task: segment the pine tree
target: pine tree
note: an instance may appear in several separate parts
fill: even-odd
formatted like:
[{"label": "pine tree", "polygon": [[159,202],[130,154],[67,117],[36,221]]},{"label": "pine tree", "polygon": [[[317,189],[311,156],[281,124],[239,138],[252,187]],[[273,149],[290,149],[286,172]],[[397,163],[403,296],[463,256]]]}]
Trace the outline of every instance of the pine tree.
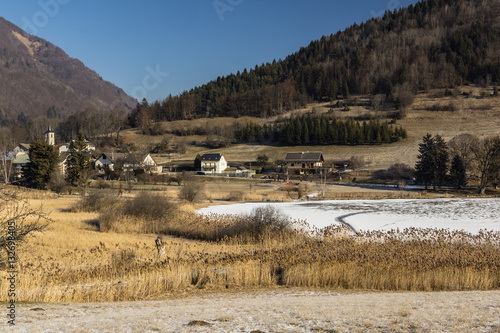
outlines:
[{"label": "pine tree", "polygon": [[58,154],[55,148],[44,141],[36,141],[32,142],[28,153],[30,162],[29,162],[25,171],[26,181],[31,186],[40,189],[44,189],[55,171],[58,160]]},{"label": "pine tree", "polygon": [[423,137],[423,142],[419,144],[419,151],[418,160],[416,164],[415,168],[416,182],[425,184],[425,188],[427,191],[428,186],[432,184],[434,177],[435,161],[433,157],[434,144],[434,140],[431,134],[427,134],[427,135]]},{"label": "pine tree", "polygon": [[438,186],[442,186],[444,183],[448,169],[448,163],[449,159],[447,145],[440,135],[436,135],[434,139],[430,133],[423,137],[423,142],[419,146],[419,151],[418,160],[415,168],[416,170],[416,174],[417,182],[425,184],[425,190],[429,185]]},{"label": "pine tree", "polygon": [[458,188],[461,188],[467,185],[467,181],[465,164],[463,160],[459,155],[455,155],[452,161],[450,171],[451,180],[453,184],[454,185]]},{"label": "pine tree", "polygon": [[448,170],[448,166],[449,158],[448,149],[445,141],[440,135],[436,135],[434,139],[434,148],[433,155],[435,160],[434,181],[434,186],[441,186],[444,184]]},{"label": "pine tree", "polygon": [[67,159],[67,179],[71,184],[76,185],[83,185],[90,175],[91,168],[90,157],[88,153],[87,144],[82,132],[79,132],[77,139],[71,142],[69,149],[70,153]]}]

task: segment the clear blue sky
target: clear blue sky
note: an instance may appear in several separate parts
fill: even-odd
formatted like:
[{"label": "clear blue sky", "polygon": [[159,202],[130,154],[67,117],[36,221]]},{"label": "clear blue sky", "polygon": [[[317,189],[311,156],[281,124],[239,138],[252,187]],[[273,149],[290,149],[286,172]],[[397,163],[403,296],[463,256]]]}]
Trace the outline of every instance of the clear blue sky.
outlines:
[{"label": "clear blue sky", "polygon": [[408,6],[417,0],[368,0],[346,1],[320,0],[303,1],[295,0],[140,0],[0,0],[0,15],[30,33],[45,39],[62,48],[69,56],[80,59],[85,65],[138,99],[145,97],[150,101],[161,100],[170,94],[175,95],[222,76],[286,57],[324,35],[330,35],[355,23],[360,23],[376,16],[381,16],[385,10]]}]

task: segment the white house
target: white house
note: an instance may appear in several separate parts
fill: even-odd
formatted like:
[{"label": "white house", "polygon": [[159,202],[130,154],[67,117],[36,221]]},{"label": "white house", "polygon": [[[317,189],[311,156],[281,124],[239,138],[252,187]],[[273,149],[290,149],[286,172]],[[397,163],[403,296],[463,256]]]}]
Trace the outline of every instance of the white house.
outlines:
[{"label": "white house", "polygon": [[[70,152],[70,145],[69,143],[65,143],[59,147],[59,154],[67,153]],[[89,141],[87,140],[85,140],[85,142],[87,146],[87,151],[95,151],[96,149],[95,145]],[[73,142],[75,141],[74,139]]]},{"label": "white house", "polygon": [[121,161],[125,160],[126,154],[118,153],[104,153],[99,156],[99,157],[95,162],[95,169],[99,171],[103,171],[107,169],[111,171],[114,171],[114,167],[117,161],[121,160]]},{"label": "white house", "polygon": [[228,167],[227,162],[222,154],[218,153],[214,153],[216,154],[206,154],[202,155],[200,159],[201,163],[201,170],[202,172],[213,173],[222,173]]},{"label": "white house", "polygon": [[131,171],[137,169],[144,169],[144,170],[154,174],[159,174],[163,172],[163,167],[157,164],[157,162],[153,159],[149,153],[147,154],[128,154],[125,158],[123,162],[123,170],[127,171]]}]

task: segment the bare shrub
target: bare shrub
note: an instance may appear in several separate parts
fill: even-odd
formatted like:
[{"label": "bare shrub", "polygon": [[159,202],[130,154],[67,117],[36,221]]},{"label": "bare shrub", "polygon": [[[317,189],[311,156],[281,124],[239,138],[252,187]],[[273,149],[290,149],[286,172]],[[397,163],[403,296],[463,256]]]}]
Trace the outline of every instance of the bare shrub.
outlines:
[{"label": "bare shrub", "polygon": [[205,197],[205,184],[201,182],[189,181],[187,181],[179,193],[179,198],[194,203],[198,202],[204,199]]},{"label": "bare shrub", "polygon": [[241,191],[231,191],[228,196],[228,200],[230,201],[234,201],[239,202],[244,201],[244,199],[245,197],[243,192]]},{"label": "bare shrub", "polygon": [[162,220],[171,213],[175,205],[166,197],[160,194],[148,192],[142,192],[135,197],[126,204],[122,212],[126,215],[132,216],[149,220]]},{"label": "bare shrub", "polygon": [[392,165],[391,165],[387,171],[387,175],[389,179],[400,180],[409,180],[413,178],[414,174],[414,168],[402,163],[397,163]]},{"label": "bare shrub", "polygon": [[104,208],[109,208],[115,206],[119,204],[120,200],[115,192],[111,190],[100,190],[91,192],[86,196],[82,197],[80,201],[76,205],[72,207],[72,211],[77,212],[81,211],[92,212],[98,212]]},{"label": "bare shrub", "polygon": [[[45,216],[40,208],[35,210],[29,206],[27,201],[19,199],[16,194],[9,193],[0,187],[0,267],[7,263],[12,267],[16,265],[16,261],[11,261],[12,256],[11,247],[21,244],[38,232],[44,232],[52,220]],[[15,258],[15,250],[14,255]]]},{"label": "bare shrub", "polygon": [[106,209],[101,211],[99,215],[98,220],[99,231],[104,232],[108,232],[113,230],[115,224],[120,218],[121,214],[118,210],[114,209]]},{"label": "bare shrub", "polygon": [[270,206],[260,207],[256,208],[249,214],[243,216],[232,225],[227,228],[223,233],[229,237],[242,236],[240,237],[252,239],[257,241],[262,239],[264,235],[268,235],[277,234],[289,231],[290,233],[292,231],[290,227],[291,223],[290,219],[277,208]]},{"label": "bare shrub", "polygon": [[446,112],[444,111],[454,112],[458,111],[458,107],[452,102],[451,102],[447,104],[435,104],[431,106],[426,108],[427,111],[437,111]]},{"label": "bare shrub", "polygon": [[353,170],[355,171],[357,177],[358,171],[358,170],[363,168],[364,167],[368,164],[365,160],[364,156],[351,156],[351,157],[348,161],[349,167]]},{"label": "bare shrub", "polygon": [[395,90],[394,96],[396,101],[396,103],[399,109],[405,109],[413,104],[415,98],[415,94],[412,88],[408,83],[404,83],[404,84],[396,87]]}]

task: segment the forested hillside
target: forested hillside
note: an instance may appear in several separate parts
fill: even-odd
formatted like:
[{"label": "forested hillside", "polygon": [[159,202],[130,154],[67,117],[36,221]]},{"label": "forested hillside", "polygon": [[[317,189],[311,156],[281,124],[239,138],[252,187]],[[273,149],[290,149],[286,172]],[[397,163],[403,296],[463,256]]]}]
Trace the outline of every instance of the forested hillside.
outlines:
[{"label": "forested hillside", "polygon": [[343,31],[312,42],[287,58],[223,77],[176,96],[169,96],[164,100],[138,105],[130,117],[131,126],[139,126],[156,121],[187,119],[206,117],[248,115],[262,117],[271,116],[303,106],[308,102],[315,101],[334,100],[341,97],[348,99],[351,94],[372,94],[379,103],[404,107],[417,91],[450,87],[466,83],[496,84],[500,77],[500,24],[499,20],[500,0],[428,0],[391,12],[387,11],[382,18],[375,18],[359,25],[355,24]]}]

